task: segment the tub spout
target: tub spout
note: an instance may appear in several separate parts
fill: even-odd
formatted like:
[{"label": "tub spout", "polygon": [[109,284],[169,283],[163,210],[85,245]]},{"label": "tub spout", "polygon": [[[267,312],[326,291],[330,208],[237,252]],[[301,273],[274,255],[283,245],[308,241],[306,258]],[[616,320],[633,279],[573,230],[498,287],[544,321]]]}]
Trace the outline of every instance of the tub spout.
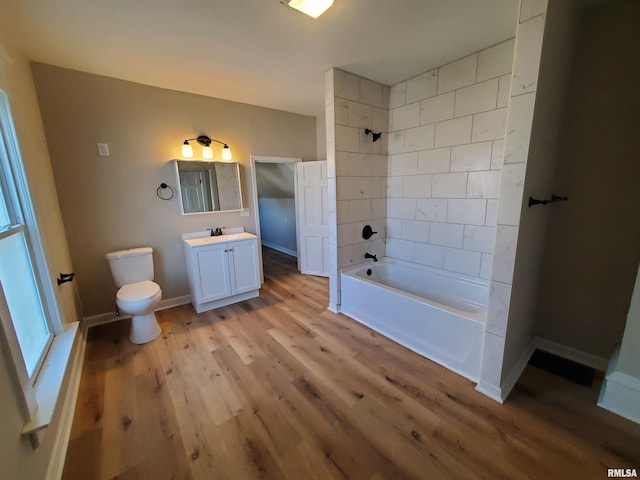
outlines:
[{"label": "tub spout", "polygon": [[376,255],[374,253],[373,255],[369,253],[365,253],[364,257],[366,258],[364,259],[373,259],[374,262],[377,262],[378,260]]}]

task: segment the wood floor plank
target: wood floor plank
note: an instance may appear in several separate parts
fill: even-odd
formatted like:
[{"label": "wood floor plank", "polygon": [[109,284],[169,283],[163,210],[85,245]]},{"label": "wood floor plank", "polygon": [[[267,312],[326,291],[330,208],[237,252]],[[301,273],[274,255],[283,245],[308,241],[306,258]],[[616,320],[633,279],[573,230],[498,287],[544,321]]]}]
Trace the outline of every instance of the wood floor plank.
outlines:
[{"label": "wood floor plank", "polygon": [[476,392],[474,384],[345,316],[327,311],[328,279],[298,274],[293,258],[266,248],[263,254],[265,281],[260,297],[197,315],[189,304],[157,312],[164,333],[146,346],[128,342],[129,319],[90,329],[79,395],[62,479],[183,479],[188,480],[305,479],[505,479],[606,478],[606,468],[638,468],[640,464],[640,427],[595,406],[599,384],[589,389],[529,366],[504,406]]}]

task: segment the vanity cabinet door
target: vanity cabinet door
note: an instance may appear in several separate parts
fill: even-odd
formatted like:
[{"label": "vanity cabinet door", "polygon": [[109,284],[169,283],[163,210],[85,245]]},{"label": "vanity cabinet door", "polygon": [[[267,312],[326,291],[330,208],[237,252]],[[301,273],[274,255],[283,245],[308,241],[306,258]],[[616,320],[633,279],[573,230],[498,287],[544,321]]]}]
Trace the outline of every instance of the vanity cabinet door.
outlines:
[{"label": "vanity cabinet door", "polygon": [[230,296],[232,293],[228,264],[228,244],[218,244],[205,247],[194,249],[194,253],[197,273],[199,273],[195,276],[196,292],[200,298],[198,298],[198,303],[211,301]]},{"label": "vanity cabinet door", "polygon": [[230,243],[228,244],[229,250],[229,268],[231,276],[232,288],[233,294],[239,294],[260,288],[260,282],[259,263],[257,245],[257,239],[251,239]]}]

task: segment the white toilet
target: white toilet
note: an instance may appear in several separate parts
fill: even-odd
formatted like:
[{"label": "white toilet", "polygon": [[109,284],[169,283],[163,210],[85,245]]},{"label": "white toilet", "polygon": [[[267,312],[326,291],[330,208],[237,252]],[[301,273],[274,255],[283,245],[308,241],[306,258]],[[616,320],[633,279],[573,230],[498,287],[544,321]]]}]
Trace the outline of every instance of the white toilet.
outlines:
[{"label": "white toilet", "polygon": [[162,293],[158,284],[152,281],[154,277],[154,271],[152,254],[153,250],[149,247],[116,251],[106,254],[114,281],[119,288],[116,297],[116,303],[120,311],[132,315],[132,321],[130,335],[130,341],[138,345],[152,341],[162,332],[157,320],[154,311],[161,299]]}]

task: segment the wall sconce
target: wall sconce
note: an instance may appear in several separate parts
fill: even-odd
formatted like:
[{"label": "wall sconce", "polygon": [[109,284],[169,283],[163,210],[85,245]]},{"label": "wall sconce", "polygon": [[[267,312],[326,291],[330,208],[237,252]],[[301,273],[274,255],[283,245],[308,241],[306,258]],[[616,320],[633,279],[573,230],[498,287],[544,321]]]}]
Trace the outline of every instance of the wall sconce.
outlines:
[{"label": "wall sconce", "polygon": [[281,3],[297,10],[315,19],[316,19],[326,11],[334,2],[334,0],[280,0]]},{"label": "wall sconce", "polygon": [[381,138],[382,133],[380,132],[374,132],[368,128],[367,127],[364,131],[366,135],[372,134],[372,142],[375,142]]},{"label": "wall sconce", "polygon": [[193,149],[189,142],[195,140],[201,145],[203,146],[202,153],[203,158],[208,159],[213,159],[213,151],[210,146],[213,141],[219,143],[223,146],[221,155],[223,160],[228,161],[232,159],[231,151],[226,143],[213,139],[205,135],[202,135],[195,138],[185,139],[182,146],[182,156],[186,158],[193,158]]}]

